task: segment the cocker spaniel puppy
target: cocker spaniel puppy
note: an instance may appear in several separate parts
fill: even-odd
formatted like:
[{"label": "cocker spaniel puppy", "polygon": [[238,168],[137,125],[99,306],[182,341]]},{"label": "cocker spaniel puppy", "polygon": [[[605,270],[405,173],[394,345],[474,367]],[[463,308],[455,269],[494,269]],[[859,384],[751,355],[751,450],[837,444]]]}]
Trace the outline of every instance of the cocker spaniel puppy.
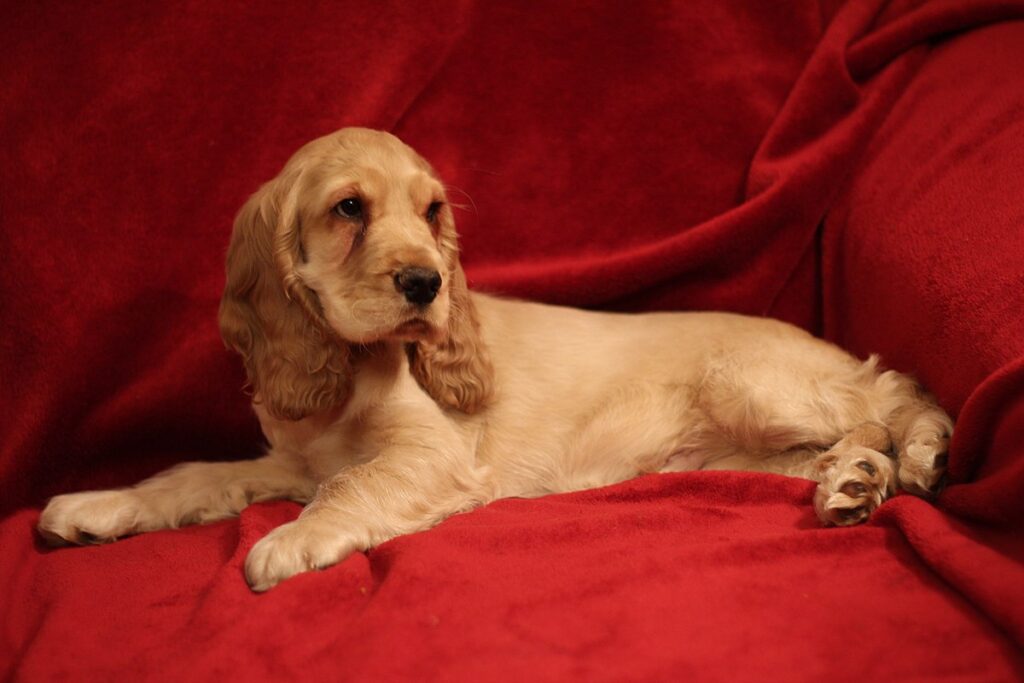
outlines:
[{"label": "cocker spaniel puppy", "polygon": [[305,145],[242,209],[235,222],[220,313],[222,337],[244,360],[262,430],[270,445],[266,455],[249,461],[183,464],[130,488],[56,496],[43,511],[38,528],[53,543],[101,542],[140,532],[229,517],[253,502],[286,497],[307,504],[298,519],[274,530],[251,549],[244,570],[252,589],[260,592],[297,573],[324,567],[402,534],[424,530],[455,513],[504,497],[530,497],[607,485],[646,473],[712,469],[755,470],[804,477],[818,482],[814,508],[825,525],[862,523],[898,487],[923,496],[935,490],[944,471],[952,421],[908,376],[879,369],[875,358],[861,362],[832,345],[779,321],[721,313],[608,314],[503,299],[470,292],[459,262],[456,231],[444,187],[429,164],[394,136],[365,129],[345,129]]}]

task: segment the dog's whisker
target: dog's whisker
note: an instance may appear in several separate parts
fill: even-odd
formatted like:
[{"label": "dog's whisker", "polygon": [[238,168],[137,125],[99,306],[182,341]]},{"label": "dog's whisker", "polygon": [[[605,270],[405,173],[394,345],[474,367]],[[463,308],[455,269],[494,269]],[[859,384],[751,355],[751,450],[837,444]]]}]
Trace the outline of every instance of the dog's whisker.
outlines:
[{"label": "dog's whisker", "polygon": [[478,214],[477,207],[472,197],[465,191],[460,188],[446,183],[444,186],[446,192],[454,191],[459,193],[469,201],[469,205],[463,204],[456,204],[449,199],[449,206],[463,210],[468,210],[471,208],[474,214]]}]

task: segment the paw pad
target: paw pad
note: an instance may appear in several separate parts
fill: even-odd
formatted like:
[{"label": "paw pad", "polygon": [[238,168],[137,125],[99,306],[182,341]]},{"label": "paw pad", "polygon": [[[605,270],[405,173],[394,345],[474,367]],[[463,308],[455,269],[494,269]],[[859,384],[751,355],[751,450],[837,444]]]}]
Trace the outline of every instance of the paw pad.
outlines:
[{"label": "paw pad", "polygon": [[838,507],[835,511],[837,517],[845,524],[856,524],[866,519],[869,513],[865,506],[860,506],[855,508],[851,508],[843,509]]},{"label": "paw pad", "polygon": [[851,498],[860,496],[864,496],[867,492],[867,486],[860,482],[852,481],[843,485],[840,490],[845,494]]},{"label": "paw pad", "polygon": [[819,518],[825,525],[848,526],[862,523],[868,519],[873,511],[893,492],[895,475],[892,461],[882,453],[863,447],[845,447],[822,455],[830,464],[822,474],[815,497],[815,508]]},{"label": "paw pad", "polygon": [[861,460],[855,464],[856,467],[864,471],[870,476],[875,476],[877,472],[876,468],[869,462],[865,460]]},{"label": "paw pad", "polygon": [[99,536],[83,529],[79,529],[77,542],[81,544],[97,544],[101,543],[105,540]]}]

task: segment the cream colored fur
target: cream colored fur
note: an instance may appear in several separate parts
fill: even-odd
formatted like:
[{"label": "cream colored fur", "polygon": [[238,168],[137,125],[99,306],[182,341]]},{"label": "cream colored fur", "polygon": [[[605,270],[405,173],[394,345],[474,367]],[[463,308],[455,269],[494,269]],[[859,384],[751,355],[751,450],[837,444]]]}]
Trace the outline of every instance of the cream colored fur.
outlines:
[{"label": "cream colored fur", "polygon": [[[262,591],[299,572],[325,567],[398,535],[424,530],[451,515],[502,497],[528,497],[608,485],[645,473],[710,469],[758,470],[817,480],[816,513],[826,525],[860,523],[899,486],[924,496],[936,489],[943,471],[952,421],[909,377],[880,369],[875,357],[861,363],[836,347],[779,321],[720,313],[609,314],[502,299],[469,292],[458,259],[457,237],[443,186],[427,163],[392,135],[348,128],[304,146],[240,211],[233,236],[220,321],[225,340],[245,361],[261,426],[270,446],[266,456],[252,461],[184,464],[128,489],[57,496],[45,508],[38,527],[50,541],[80,543],[112,540],[128,534],[229,517],[255,501],[287,497],[307,504],[300,517],[258,541],[246,560],[245,573],[254,590]],[[443,281],[434,301],[411,303],[396,283],[396,274],[410,266],[438,272]],[[359,199],[363,214],[350,218],[339,213],[339,201]]]}]

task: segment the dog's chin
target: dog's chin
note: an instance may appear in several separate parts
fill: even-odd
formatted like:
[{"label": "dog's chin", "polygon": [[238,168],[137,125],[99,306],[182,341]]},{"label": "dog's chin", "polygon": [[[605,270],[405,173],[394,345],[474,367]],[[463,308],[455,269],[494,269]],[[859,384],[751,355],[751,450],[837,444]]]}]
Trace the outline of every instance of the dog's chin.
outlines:
[{"label": "dog's chin", "polygon": [[418,342],[437,343],[443,336],[443,331],[429,321],[421,318],[413,318],[399,324],[388,336],[392,340],[404,342]]}]

